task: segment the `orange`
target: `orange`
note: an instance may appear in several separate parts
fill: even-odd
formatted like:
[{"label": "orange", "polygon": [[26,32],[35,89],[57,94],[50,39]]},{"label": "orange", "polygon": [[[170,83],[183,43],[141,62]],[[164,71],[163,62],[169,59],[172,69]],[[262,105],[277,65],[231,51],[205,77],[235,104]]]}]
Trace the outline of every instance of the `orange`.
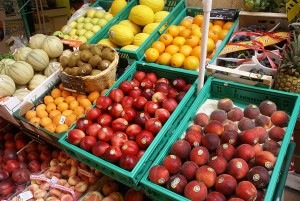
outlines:
[{"label": "orange", "polygon": [[215,48],[215,42],[210,38],[208,38],[207,43],[207,52],[210,52],[214,50]]},{"label": "orange", "polygon": [[61,90],[57,88],[55,88],[51,91],[51,95],[54,99],[58,97],[61,97]]},{"label": "orange", "polygon": [[198,36],[200,40],[202,37],[202,32],[200,28],[198,29],[192,29],[192,35]]},{"label": "orange", "polygon": [[166,46],[170,45],[171,44],[173,40],[173,36],[169,34],[165,33],[161,35],[159,39],[159,41],[163,42],[165,45]]},{"label": "orange", "polygon": [[181,25],[178,25],[179,30],[180,32],[185,29],[187,28]]},{"label": "orange", "polygon": [[192,35],[186,39],[185,44],[186,45],[188,45],[192,47],[192,48],[198,45],[199,45],[199,41],[200,41],[199,37],[194,35]]},{"label": "orange", "polygon": [[76,98],[77,101],[79,102],[80,99],[86,99],[87,97],[87,96],[83,94],[79,94]]},{"label": "orange", "polygon": [[94,102],[100,95],[100,93],[98,91],[94,91],[92,92],[88,95],[88,99],[92,102]]},{"label": "orange", "polygon": [[64,88],[61,82],[58,87],[61,91],[65,89]]},{"label": "orange", "polygon": [[64,118],[61,114],[57,114],[59,115],[54,116],[52,120],[53,123],[57,126],[65,122],[64,121],[65,116]]},{"label": "orange", "polygon": [[74,114],[78,117],[80,117],[84,114],[85,108],[81,106],[76,106],[78,107],[75,107],[73,111],[74,111]]},{"label": "orange", "polygon": [[155,62],[157,59],[159,55],[159,51],[157,49],[153,48],[148,48],[145,52],[145,60],[149,62]]},{"label": "orange", "polygon": [[64,132],[68,130],[69,126],[65,124],[61,124],[57,126],[56,127],[55,132],[58,133]]},{"label": "orange", "polygon": [[41,117],[40,124],[40,125],[44,127],[49,124],[53,122],[52,121],[50,117],[43,117],[42,119]]},{"label": "orange", "polygon": [[180,24],[182,26],[183,26],[187,28],[191,27],[192,23],[192,20],[187,19],[183,19]]},{"label": "orange", "polygon": [[46,108],[46,111],[49,113],[54,110],[56,110],[56,104],[54,103],[49,103]]},{"label": "orange", "polygon": [[71,95],[73,93],[71,92],[66,90],[62,90],[61,92],[61,96],[65,98],[66,97]]},{"label": "orange", "polygon": [[74,100],[76,100],[76,97],[72,96],[68,96],[65,98],[65,102],[69,104]]},{"label": "orange", "polygon": [[79,100],[79,105],[85,108],[86,109],[91,107],[92,105],[91,101],[90,100],[86,98],[87,99],[83,99]]},{"label": "orange", "polygon": [[45,129],[50,132],[53,133],[55,132],[56,126],[54,123],[49,123],[51,124],[46,124],[48,125],[44,126],[44,130]]},{"label": "orange", "polygon": [[163,65],[169,65],[170,63],[170,62],[172,55],[169,53],[165,52],[160,55],[159,56],[156,63]]},{"label": "orange", "polygon": [[41,125],[40,124],[40,120],[42,120],[38,117],[34,117],[30,119],[30,121],[31,123],[36,125],[37,126]]},{"label": "orange", "polygon": [[61,112],[57,110],[54,110],[50,112],[48,116],[52,119],[57,115],[61,114]]},{"label": "orange", "polygon": [[77,97],[79,94],[80,93],[72,92],[72,96]]},{"label": "orange", "polygon": [[74,110],[75,110],[76,107],[79,106],[79,102],[76,100],[74,100],[70,102],[69,105],[69,109]]},{"label": "orange", "polygon": [[70,115],[66,117],[66,119],[64,123],[70,127],[72,124],[76,122],[77,118],[78,117],[74,114],[70,114]]},{"label": "orange", "polygon": [[223,26],[222,28],[226,30],[230,30],[233,25],[233,22],[226,22]]},{"label": "orange", "polygon": [[58,97],[54,99],[54,103],[57,105],[65,101],[65,98],[63,97]]},{"label": "orange", "polygon": [[191,35],[192,31],[190,29],[186,29],[186,28],[182,30],[181,30],[179,34],[179,36],[181,36],[185,38],[189,37]]},{"label": "orange", "polygon": [[57,111],[58,109],[61,113],[62,112],[69,109],[69,105],[67,103],[63,102],[59,103],[57,106]]},{"label": "orange", "polygon": [[196,24],[200,27],[202,27],[203,19],[203,15],[197,14],[199,15],[196,15],[193,19],[193,24]]},{"label": "orange", "polygon": [[219,35],[219,39],[222,40],[224,40],[227,35],[229,31],[229,30],[224,29],[217,35]]},{"label": "orange", "polygon": [[40,105],[36,106],[36,111],[46,110],[46,105],[44,104],[38,104]]},{"label": "orange", "polygon": [[179,52],[180,53],[181,53],[186,57],[187,57],[191,54],[192,48],[192,47],[188,45],[184,45],[180,47]]},{"label": "orange", "polygon": [[151,47],[157,49],[159,53],[160,54],[164,52],[165,48],[165,44],[161,41],[156,41],[152,43]]},{"label": "orange", "polygon": [[198,58],[199,59],[200,58],[201,46],[196,46],[196,48],[195,46],[191,52],[191,56],[194,56]]},{"label": "orange", "polygon": [[166,47],[165,52],[170,53],[172,55],[178,52],[179,51],[179,47],[175,45],[170,45]]},{"label": "orange", "polygon": [[37,117],[41,119],[44,117],[47,117],[48,115],[48,113],[44,110],[40,110],[38,111],[37,112]]},{"label": "orange", "polygon": [[176,54],[172,55],[170,62],[170,65],[173,67],[178,67],[176,68],[182,67],[185,57],[183,54],[179,53],[174,53]]},{"label": "orange", "polygon": [[200,29],[201,30],[200,26],[199,26],[196,24],[192,24],[189,29],[192,31],[192,30],[196,29]]},{"label": "orange", "polygon": [[210,30],[213,26],[213,23],[211,22],[209,22],[209,28]]},{"label": "orange", "polygon": [[183,45],[184,45],[185,41],[185,38],[181,36],[177,36],[173,39],[172,44],[177,46],[180,47]]},{"label": "orange", "polygon": [[67,109],[69,110],[65,110],[61,113],[62,115],[67,117],[68,116],[72,114],[73,114],[73,110]]},{"label": "orange", "polygon": [[187,57],[186,57],[183,64],[183,68],[189,70],[197,70],[199,68],[199,64],[200,62],[198,58],[194,56],[189,56]]},{"label": "orange", "polygon": [[209,30],[208,35],[208,37],[212,39],[215,43],[218,41],[219,37],[218,33],[215,32],[211,30]]},{"label": "orange", "polygon": [[226,21],[220,20],[214,20],[213,23],[215,25],[220,25],[222,28],[224,26],[225,22]]},{"label": "orange", "polygon": [[53,103],[54,101],[53,97],[49,95],[46,95],[43,100],[44,100],[44,102],[46,105],[50,103]]},{"label": "orange", "polygon": [[25,117],[28,121],[29,120],[33,118],[34,117],[36,117],[36,111],[34,110],[30,110],[26,112]]},{"label": "orange", "polygon": [[174,25],[171,25],[167,28],[166,33],[167,33],[171,35],[173,37],[174,37],[178,36],[179,32],[180,31],[178,26]]},{"label": "orange", "polygon": [[219,25],[214,25],[209,29],[212,31],[218,34],[222,31],[222,27]]}]

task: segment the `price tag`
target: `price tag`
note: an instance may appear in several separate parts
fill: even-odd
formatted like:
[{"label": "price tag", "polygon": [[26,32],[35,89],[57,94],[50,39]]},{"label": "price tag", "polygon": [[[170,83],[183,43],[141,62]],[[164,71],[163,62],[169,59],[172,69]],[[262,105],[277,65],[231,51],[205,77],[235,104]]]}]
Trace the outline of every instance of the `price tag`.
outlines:
[{"label": "price tag", "polygon": [[84,170],[80,168],[79,167],[78,172],[88,177],[93,177],[95,176],[91,173]]},{"label": "price tag", "polygon": [[33,198],[33,193],[32,195],[31,191],[26,191],[21,193],[17,196],[17,200],[20,201],[26,201],[32,198]]},{"label": "price tag", "polygon": [[64,124],[64,123],[66,119],[66,117],[65,116],[61,116],[59,123],[60,124]]}]

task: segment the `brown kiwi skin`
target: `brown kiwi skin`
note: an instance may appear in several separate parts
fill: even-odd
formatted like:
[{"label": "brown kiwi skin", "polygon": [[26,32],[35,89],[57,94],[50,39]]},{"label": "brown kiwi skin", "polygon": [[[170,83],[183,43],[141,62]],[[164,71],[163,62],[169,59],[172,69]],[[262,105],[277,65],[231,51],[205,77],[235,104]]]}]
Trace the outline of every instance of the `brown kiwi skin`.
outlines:
[{"label": "brown kiwi skin", "polygon": [[91,45],[90,44],[86,42],[87,43],[84,43],[79,46],[79,50],[81,51],[86,49],[90,49]]},{"label": "brown kiwi skin", "polygon": [[80,54],[80,59],[84,62],[88,62],[89,60],[93,55],[91,51],[89,50],[82,50]]},{"label": "brown kiwi skin", "polygon": [[102,61],[102,59],[99,55],[95,55],[91,57],[88,62],[93,68],[95,68],[99,65],[97,64]]},{"label": "brown kiwi skin", "polygon": [[111,62],[115,59],[115,55],[113,51],[107,51],[103,53],[102,56],[103,60],[107,60]]},{"label": "brown kiwi skin", "polygon": [[79,66],[78,67],[86,63],[84,62],[79,59],[77,62],[77,65],[75,66]]},{"label": "brown kiwi skin", "polygon": [[65,56],[62,56],[60,60],[61,66],[64,67],[68,66],[68,64],[69,58]]},{"label": "brown kiwi skin", "polygon": [[112,49],[108,47],[104,47],[102,50],[102,56],[105,52],[109,52],[114,51]]},{"label": "brown kiwi skin", "polygon": [[68,67],[66,67],[65,69],[64,67],[64,72],[69,75],[71,75],[72,68]]},{"label": "brown kiwi skin", "polygon": [[78,70],[78,74],[82,76],[90,75],[92,71],[92,66],[90,64],[86,63],[86,64],[81,65]]},{"label": "brown kiwi skin", "polygon": [[76,56],[72,54],[68,60],[68,65],[66,66],[71,67],[75,67],[77,64],[77,60],[78,60],[77,56]]},{"label": "brown kiwi skin", "polygon": [[78,76],[79,72],[78,74],[79,67],[73,67],[71,70],[71,75],[76,76]]},{"label": "brown kiwi skin", "polygon": [[97,46],[91,46],[90,51],[91,51],[93,55],[97,55],[101,57],[102,56],[102,52],[100,48]]},{"label": "brown kiwi skin", "polygon": [[98,65],[98,69],[103,70],[107,69],[111,63],[110,61],[106,60],[102,60]]}]

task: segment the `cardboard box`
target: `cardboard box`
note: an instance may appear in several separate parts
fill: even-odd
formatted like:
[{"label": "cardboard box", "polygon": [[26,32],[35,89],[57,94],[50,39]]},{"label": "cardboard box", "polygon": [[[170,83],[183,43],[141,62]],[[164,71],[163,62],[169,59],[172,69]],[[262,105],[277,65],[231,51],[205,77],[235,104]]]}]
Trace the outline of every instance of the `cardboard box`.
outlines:
[{"label": "cardboard box", "polygon": [[22,102],[16,97],[14,96],[7,97],[0,99],[0,116],[10,122],[16,125],[20,125],[19,121],[17,121],[13,115],[13,113],[19,109],[21,107],[23,108],[22,111],[27,109],[26,108],[32,107],[32,102],[37,99],[40,95],[40,94],[44,92],[52,85],[60,79],[59,74],[60,76],[60,70],[58,70],[50,76],[40,85],[35,89],[32,91],[25,97],[24,98]]}]

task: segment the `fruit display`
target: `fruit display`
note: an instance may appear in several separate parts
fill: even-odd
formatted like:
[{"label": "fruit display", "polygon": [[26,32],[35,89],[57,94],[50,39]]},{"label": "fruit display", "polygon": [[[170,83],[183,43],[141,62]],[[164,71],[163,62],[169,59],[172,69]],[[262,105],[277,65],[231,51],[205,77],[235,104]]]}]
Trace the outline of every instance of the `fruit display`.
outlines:
[{"label": "fruit display", "polygon": [[36,34],[31,37],[29,42],[28,47],[24,46],[17,49],[13,55],[14,59],[8,58],[2,59],[0,62],[0,74],[1,78],[0,87],[2,89],[0,93],[0,98],[8,96],[16,96],[20,101],[33,90],[59,69],[59,64],[56,62],[58,57],[63,53],[63,45],[59,38],[52,36],[47,36],[43,34]]},{"label": "fruit display", "polygon": [[128,3],[124,0],[115,0],[111,2],[100,2],[90,7],[86,7],[84,6],[75,12],[71,18],[69,19],[67,24],[59,31],[54,32],[53,35],[59,36],[61,38],[65,39],[78,40],[83,43],[87,42],[95,36],[99,31],[106,30],[107,26],[108,26],[112,23],[113,17],[117,15]]},{"label": "fruit display", "polygon": [[[160,23],[164,20],[164,18],[168,16],[169,12],[163,10],[165,6],[165,2],[162,0],[148,1],[150,0],[142,0],[131,8],[128,15],[127,19],[122,19],[116,24],[110,27],[107,38],[104,38],[99,41],[98,44],[105,44],[110,45],[113,47],[117,47],[125,49],[130,51],[134,51],[139,48],[155,29],[161,25]],[[110,42],[106,43],[108,38]]]},{"label": "fruit display", "polygon": [[[171,66],[175,68],[181,68],[194,71],[198,70],[200,61],[201,42],[202,34],[201,30],[203,19],[203,14],[197,14],[200,10],[184,9],[176,19],[166,30],[163,34],[157,36],[156,41],[153,41],[149,47],[145,52],[145,56],[144,60],[148,62],[154,62],[159,64]],[[229,21],[221,20],[211,20],[209,27],[209,31],[207,43],[207,58],[212,59],[221,43],[230,31],[234,23]]]},{"label": "fruit display", "polygon": [[[228,98],[222,98],[218,95],[205,92],[205,96],[209,99],[202,99],[199,95],[191,107],[191,111],[182,122],[183,125],[166,146],[142,180],[142,187],[145,191],[147,195],[153,198],[161,196],[163,200],[173,200],[176,198],[184,200],[227,200],[231,199],[256,200],[262,200],[268,195],[269,200],[274,190],[274,186],[272,182],[276,182],[282,162],[279,156],[285,149],[293,130],[288,129],[291,117],[287,112],[292,112],[292,108],[286,110],[271,100],[260,100],[256,104],[245,102],[241,104],[239,99],[235,101]],[[275,97],[279,99],[285,99],[283,95]],[[293,109],[296,116],[299,114]]]},{"label": "fruit display", "polygon": [[57,134],[62,133],[68,130],[72,124],[74,124],[78,119],[82,117],[87,110],[94,104],[100,94],[101,93],[96,91],[86,94],[86,95],[68,91],[63,89],[61,82],[58,86],[51,89],[48,93],[41,97],[41,101],[37,103],[36,106],[26,111],[24,117],[18,117],[23,121],[27,122],[41,128],[48,133]]}]

